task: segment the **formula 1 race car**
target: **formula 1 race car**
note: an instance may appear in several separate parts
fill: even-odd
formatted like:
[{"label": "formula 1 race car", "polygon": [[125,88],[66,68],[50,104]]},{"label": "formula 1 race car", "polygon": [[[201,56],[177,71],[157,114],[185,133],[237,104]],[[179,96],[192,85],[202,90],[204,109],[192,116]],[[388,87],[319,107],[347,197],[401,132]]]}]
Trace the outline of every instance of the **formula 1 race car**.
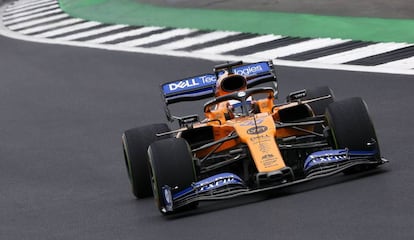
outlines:
[{"label": "formula 1 race car", "polygon": [[[291,92],[284,103],[276,105],[275,100],[278,94],[278,83],[272,61],[249,64],[234,62],[215,66],[214,73],[200,75],[162,84],[161,88],[167,119],[178,122],[179,128],[171,131],[167,124],[154,124],[131,129],[124,132],[122,139],[125,161],[133,193],[138,198],[154,196],[159,211],[164,215],[173,213],[179,210],[196,207],[200,201],[228,199],[233,197],[271,190],[341,173],[353,173],[374,168],[386,162],[381,156],[377,137],[365,103],[362,99],[358,97],[335,101],[332,91],[328,86]],[[203,106],[205,118],[201,119],[195,114],[181,117],[173,116],[170,111],[170,105],[181,102],[200,100],[210,98]]]}]

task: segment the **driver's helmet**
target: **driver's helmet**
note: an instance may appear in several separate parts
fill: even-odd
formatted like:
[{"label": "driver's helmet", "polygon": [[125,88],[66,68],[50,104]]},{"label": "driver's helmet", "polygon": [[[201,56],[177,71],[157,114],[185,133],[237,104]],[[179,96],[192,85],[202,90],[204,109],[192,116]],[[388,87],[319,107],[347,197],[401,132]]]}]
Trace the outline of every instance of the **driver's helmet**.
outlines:
[{"label": "driver's helmet", "polygon": [[[243,94],[247,89],[247,79],[242,75],[231,73],[226,72],[219,77],[216,83],[215,96],[218,97],[230,94],[236,92]],[[252,112],[254,100],[253,102],[252,97],[248,97],[244,104],[237,100],[230,100],[226,103],[228,116],[225,118],[230,119],[236,117],[243,116],[244,113],[248,113]]]},{"label": "driver's helmet", "polygon": [[238,117],[243,116],[243,109],[245,108],[248,113],[252,113],[254,110],[254,102],[251,96],[247,98],[244,105],[243,105],[241,101],[235,100],[229,100],[228,103],[228,111],[231,112],[233,117]]}]

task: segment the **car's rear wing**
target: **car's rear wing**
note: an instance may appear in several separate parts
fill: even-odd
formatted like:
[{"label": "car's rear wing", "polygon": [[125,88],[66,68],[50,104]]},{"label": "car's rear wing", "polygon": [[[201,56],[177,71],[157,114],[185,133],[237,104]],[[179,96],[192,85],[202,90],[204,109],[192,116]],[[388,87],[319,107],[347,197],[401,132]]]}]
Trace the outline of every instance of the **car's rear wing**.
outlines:
[{"label": "car's rear wing", "polygon": [[161,85],[161,90],[164,100],[167,105],[183,101],[190,101],[208,98],[213,96],[217,78],[223,74],[225,69],[244,76],[247,78],[248,88],[262,83],[271,82],[277,83],[276,77],[272,61],[268,61],[266,62],[260,62],[249,64],[243,64],[241,62],[219,65],[215,67],[215,73],[209,73],[165,83]]},{"label": "car's rear wing", "polygon": [[166,112],[168,119],[171,116],[168,109],[168,105],[171,104],[186,101],[191,101],[204,99],[213,97],[217,80],[225,71],[242,75],[246,77],[248,87],[252,87],[264,83],[272,83],[275,89],[275,94],[277,94],[277,80],[273,63],[270,59],[269,61],[266,61],[248,64],[243,64],[243,62],[235,62],[218,65],[213,68],[214,73],[209,73],[165,83],[161,85],[161,91],[163,99],[166,105]]}]

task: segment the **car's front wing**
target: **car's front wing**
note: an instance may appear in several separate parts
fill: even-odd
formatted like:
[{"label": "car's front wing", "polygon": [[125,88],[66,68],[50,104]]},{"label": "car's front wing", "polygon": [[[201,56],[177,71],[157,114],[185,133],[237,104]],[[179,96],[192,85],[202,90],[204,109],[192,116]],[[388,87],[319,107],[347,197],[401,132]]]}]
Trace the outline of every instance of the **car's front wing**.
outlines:
[{"label": "car's front wing", "polygon": [[334,175],[358,166],[377,166],[389,162],[386,159],[377,157],[376,151],[348,151],[346,148],[341,150],[331,150],[316,152],[310,155],[305,162],[305,168],[306,177],[295,180],[281,180],[273,185],[253,188],[247,186],[243,180],[235,174],[231,173],[223,173],[215,175],[194,183],[187,188],[173,195],[171,186],[164,186],[162,196],[165,206],[163,210],[165,213],[172,212],[177,209],[195,202],[204,201],[221,200],[267,191],[278,189],[305,182]]}]

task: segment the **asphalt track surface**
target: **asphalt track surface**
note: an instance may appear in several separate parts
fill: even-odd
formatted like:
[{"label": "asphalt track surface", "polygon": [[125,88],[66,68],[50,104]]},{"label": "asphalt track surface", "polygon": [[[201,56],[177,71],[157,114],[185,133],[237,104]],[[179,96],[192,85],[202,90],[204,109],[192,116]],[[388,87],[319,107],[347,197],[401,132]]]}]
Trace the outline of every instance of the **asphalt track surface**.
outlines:
[{"label": "asphalt track surface", "polygon": [[330,85],[338,99],[360,95],[366,100],[376,127],[383,155],[391,162],[376,171],[362,175],[335,177],[275,192],[228,201],[203,203],[198,210],[171,218],[163,218],[156,209],[152,199],[134,200],[130,191],[122,156],[120,136],[125,129],[145,124],[164,121],[158,90],[159,83],[209,71],[215,63],[208,61],[31,43],[0,37],[0,108],[1,114],[0,143],[0,239],[20,240],[27,239],[220,239],[410,239],[414,237],[413,207],[414,167],[412,141],[414,134],[411,128],[414,124],[414,111],[412,107],[414,83],[412,76],[278,67],[281,97],[292,91],[313,86]]},{"label": "asphalt track surface", "polygon": [[177,58],[40,44],[19,41],[0,37],[1,102],[0,167],[0,239],[200,239],[412,239],[414,231],[412,200],[413,194],[414,170],[411,126],[413,125],[412,91],[414,84],[411,76],[390,75],[279,67],[280,88],[282,97],[291,91],[317,85],[330,85],[339,99],[351,96],[363,96],[368,104],[377,129],[383,154],[391,163],[372,173],[362,176],[340,176],[277,192],[222,202],[203,203],[198,210],[173,218],[165,218],[160,215],[151,199],[135,200],[130,191],[122,156],[120,137],[124,130],[135,126],[164,120],[157,86],[162,82],[208,71],[214,63],[193,59]]}]

